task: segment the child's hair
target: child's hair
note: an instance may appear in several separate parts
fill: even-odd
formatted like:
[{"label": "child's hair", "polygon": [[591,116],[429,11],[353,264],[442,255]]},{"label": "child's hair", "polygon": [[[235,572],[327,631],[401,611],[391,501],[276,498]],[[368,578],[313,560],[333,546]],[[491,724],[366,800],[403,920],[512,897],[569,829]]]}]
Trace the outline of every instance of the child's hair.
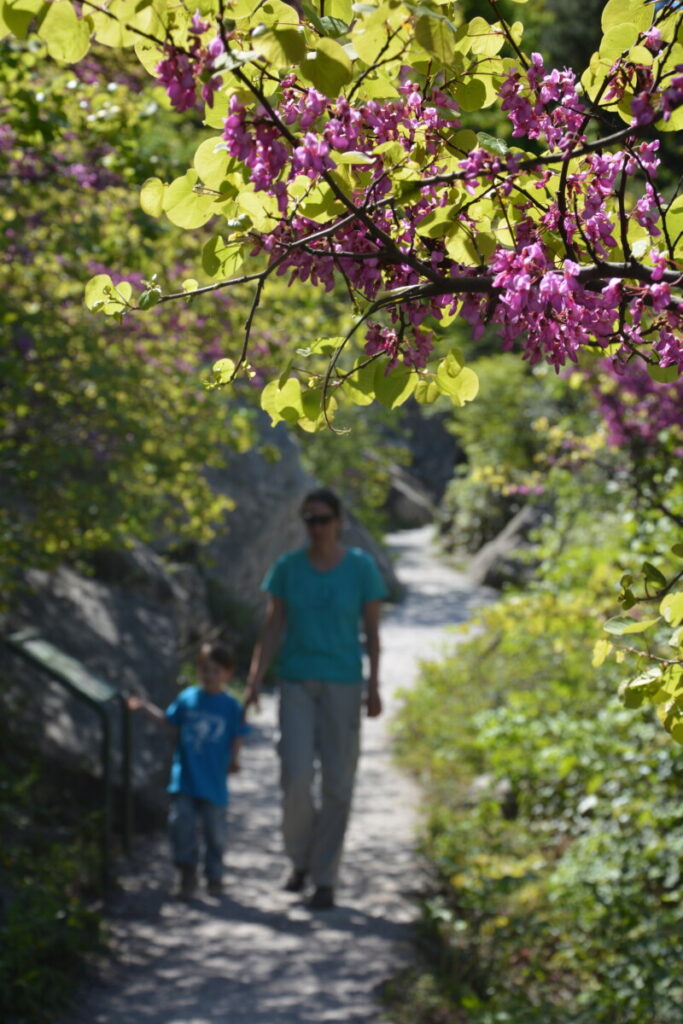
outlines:
[{"label": "child's hair", "polygon": [[233,671],[235,666],[235,661],[233,653],[226,647],[220,644],[207,642],[201,645],[199,652],[199,661],[202,662],[209,659],[213,661],[229,671]]}]

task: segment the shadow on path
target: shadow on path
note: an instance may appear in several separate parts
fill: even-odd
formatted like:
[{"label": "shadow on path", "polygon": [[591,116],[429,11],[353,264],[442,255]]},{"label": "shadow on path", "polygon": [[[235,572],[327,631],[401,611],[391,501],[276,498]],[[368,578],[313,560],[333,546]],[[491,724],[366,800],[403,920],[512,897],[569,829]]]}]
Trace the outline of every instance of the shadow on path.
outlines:
[{"label": "shadow on path", "polygon": [[488,596],[468,585],[464,577],[442,566],[431,553],[429,528],[391,536],[388,543],[398,555],[397,570],[407,589],[405,602],[389,611],[382,628],[382,676],[387,714],[364,724],[363,750],[336,907],[332,911],[311,913],[302,899],[279,889],[285,868],[279,833],[279,797],[275,749],[276,701],[267,694],[243,755],[243,771],[233,778],[227,879],[225,897],[215,900],[201,893],[187,905],[169,897],[173,880],[165,837],[137,843],[134,859],[121,873],[121,890],[113,906],[109,926],[113,953],[59,1024],[378,1024],[385,1020],[378,997],[383,982],[412,959],[414,905],[410,893],[416,884],[415,835],[418,798],[412,784],[393,766],[387,724],[396,705],[395,691],[414,682],[418,660],[438,654],[450,626],[465,621],[474,605]]}]

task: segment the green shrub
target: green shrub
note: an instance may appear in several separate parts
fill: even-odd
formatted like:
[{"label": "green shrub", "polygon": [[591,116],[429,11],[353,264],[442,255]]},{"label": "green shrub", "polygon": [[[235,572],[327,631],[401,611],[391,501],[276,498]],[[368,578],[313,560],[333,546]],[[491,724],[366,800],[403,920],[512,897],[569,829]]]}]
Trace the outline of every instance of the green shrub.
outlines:
[{"label": "green shrub", "polygon": [[85,952],[92,950],[99,940],[99,914],[92,908],[93,887],[98,869],[97,848],[90,833],[94,831],[92,819],[87,816],[77,827],[67,828],[63,819],[64,795],[51,792],[56,776],[27,765],[22,754],[15,754],[0,770],[0,831],[4,839],[0,868],[0,891],[3,897],[0,918],[0,1019],[7,1024],[34,1024],[49,1020],[63,1007],[72,992]]},{"label": "green shrub", "polygon": [[615,695],[621,669],[616,663],[596,674],[591,667],[591,650],[613,596],[606,583],[616,575],[586,543],[579,558],[572,550],[556,565],[554,582],[487,606],[448,658],[425,665],[419,686],[405,697],[396,730],[401,759],[420,777],[430,807],[422,841],[434,875],[424,907],[425,926],[431,936],[432,1017],[428,999],[416,992],[416,1019],[451,1024],[464,1020],[487,1024],[680,1024],[683,987],[674,952],[683,943],[683,808],[680,803],[683,766],[680,749],[665,736],[651,713],[638,715],[621,707]]}]

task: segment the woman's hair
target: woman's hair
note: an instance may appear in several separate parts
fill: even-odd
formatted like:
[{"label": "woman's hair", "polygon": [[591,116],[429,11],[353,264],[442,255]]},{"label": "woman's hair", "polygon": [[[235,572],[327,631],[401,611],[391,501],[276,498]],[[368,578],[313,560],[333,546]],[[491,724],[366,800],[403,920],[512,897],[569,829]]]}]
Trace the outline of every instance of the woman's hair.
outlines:
[{"label": "woman's hair", "polygon": [[301,508],[303,509],[307,504],[314,502],[320,502],[326,504],[331,510],[336,518],[340,518],[342,513],[342,507],[341,502],[337,495],[330,489],[325,487],[321,487],[315,489],[307,494],[303,500]]},{"label": "woman's hair", "polygon": [[199,661],[202,662],[209,659],[221,666],[228,671],[234,670],[235,664],[234,656],[228,648],[222,645],[208,642],[201,645],[199,652]]}]

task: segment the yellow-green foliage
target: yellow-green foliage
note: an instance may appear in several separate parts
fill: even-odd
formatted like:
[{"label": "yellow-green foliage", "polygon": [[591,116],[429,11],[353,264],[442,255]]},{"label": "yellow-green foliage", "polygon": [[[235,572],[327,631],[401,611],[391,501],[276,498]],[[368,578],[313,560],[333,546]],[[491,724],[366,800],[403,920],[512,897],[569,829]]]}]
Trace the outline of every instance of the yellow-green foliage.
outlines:
[{"label": "yellow-green foliage", "polygon": [[[439,946],[434,985],[441,994],[437,1019],[459,1021],[463,1009],[478,1024],[507,1020],[511,1024],[612,1024],[616,1020],[649,1024],[677,1024],[683,991],[669,952],[679,941],[683,930],[681,856],[683,849],[683,817],[678,796],[683,777],[680,748],[659,729],[653,712],[634,714],[620,706],[615,690],[623,666],[614,661],[598,675],[591,664],[591,651],[601,632],[601,619],[615,599],[606,584],[616,567],[601,565],[600,553],[586,547],[580,559],[570,549],[555,567],[555,578],[523,596],[511,596],[484,609],[444,662],[426,664],[418,688],[406,695],[396,729],[400,754],[424,786],[429,809],[423,847],[435,870],[434,892],[425,902],[426,921]],[[577,586],[576,565],[593,566]]]}]

